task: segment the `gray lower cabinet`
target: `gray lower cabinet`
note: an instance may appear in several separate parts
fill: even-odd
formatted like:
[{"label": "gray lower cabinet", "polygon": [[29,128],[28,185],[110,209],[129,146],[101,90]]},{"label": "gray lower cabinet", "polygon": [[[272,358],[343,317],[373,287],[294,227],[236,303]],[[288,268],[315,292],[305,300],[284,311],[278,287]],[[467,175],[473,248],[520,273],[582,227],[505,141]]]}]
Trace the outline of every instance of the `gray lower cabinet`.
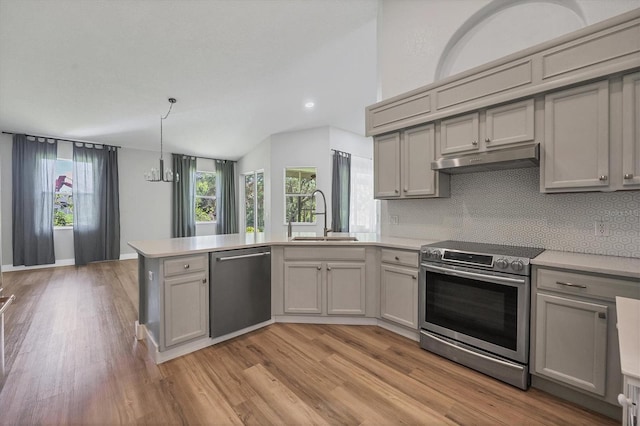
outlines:
[{"label": "gray lower cabinet", "polygon": [[380,281],[380,317],[387,320],[414,330],[418,330],[418,253],[414,251],[399,250],[383,248],[381,252]]},{"label": "gray lower cabinet", "polygon": [[385,319],[413,329],[418,329],[418,271],[412,268],[382,264],[381,269],[381,317]]},{"label": "gray lower cabinet", "polygon": [[[294,314],[317,314],[340,315],[365,315],[366,297],[365,262],[333,262],[285,261],[284,266],[284,312]],[[323,301],[325,291],[326,293],[326,309]]]},{"label": "gray lower cabinet", "polygon": [[536,357],[535,371],[559,381],[602,396],[605,394],[607,332],[608,309],[605,305],[545,294],[537,294]]},{"label": "gray lower cabinet", "polygon": [[208,336],[209,332],[208,326],[209,322],[209,287],[206,273],[203,271],[166,278],[164,282],[164,305],[165,345],[169,347],[200,337]]},{"label": "gray lower cabinet", "polygon": [[640,287],[635,279],[545,267],[534,267],[532,279],[531,363],[534,376],[565,386],[568,391],[589,396],[596,400],[617,406],[617,396],[622,388],[618,337],[616,329],[616,313],[615,296],[640,299]]}]

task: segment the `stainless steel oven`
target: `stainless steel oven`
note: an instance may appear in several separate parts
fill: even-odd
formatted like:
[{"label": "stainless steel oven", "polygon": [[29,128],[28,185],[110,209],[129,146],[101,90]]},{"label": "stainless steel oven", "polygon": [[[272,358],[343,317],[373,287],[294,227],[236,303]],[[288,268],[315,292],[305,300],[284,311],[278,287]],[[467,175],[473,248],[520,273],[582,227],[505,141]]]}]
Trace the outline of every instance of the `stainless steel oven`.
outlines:
[{"label": "stainless steel oven", "polygon": [[452,241],[446,241],[422,247],[419,283],[421,347],[463,364],[523,389],[527,389],[529,384],[528,356],[529,350],[530,273],[529,260],[540,253],[543,249]]}]

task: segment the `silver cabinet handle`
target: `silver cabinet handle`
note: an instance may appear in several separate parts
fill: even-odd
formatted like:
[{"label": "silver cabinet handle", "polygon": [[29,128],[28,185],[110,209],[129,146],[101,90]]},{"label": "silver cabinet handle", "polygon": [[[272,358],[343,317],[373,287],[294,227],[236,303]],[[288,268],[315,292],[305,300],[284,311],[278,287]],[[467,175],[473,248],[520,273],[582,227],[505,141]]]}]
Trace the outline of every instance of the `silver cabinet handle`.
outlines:
[{"label": "silver cabinet handle", "polygon": [[599,178],[600,181],[605,181],[609,178],[605,175],[601,175]]},{"label": "silver cabinet handle", "polygon": [[189,269],[190,267],[190,265],[188,264],[184,264],[184,269]]},{"label": "silver cabinet handle", "polygon": [[582,288],[587,288],[587,286],[579,284],[575,284],[567,282],[557,281],[556,280],[556,284],[569,287]]},{"label": "silver cabinet handle", "polygon": [[630,173],[628,174],[624,174],[624,179],[633,179],[634,175]]},{"label": "silver cabinet handle", "polygon": [[331,271],[331,267],[327,267],[327,270],[330,271]]},{"label": "silver cabinet handle", "polygon": [[317,266],[317,270],[321,270],[323,268],[321,266]]},{"label": "silver cabinet handle", "polygon": [[417,279],[417,276],[416,275],[412,275],[412,279],[415,279],[413,280]]},{"label": "silver cabinet handle", "polygon": [[272,254],[269,252],[261,252],[259,253],[255,253],[243,255],[239,255],[220,257],[216,258],[217,261],[224,261],[238,259],[256,257],[262,256],[266,256]]},{"label": "silver cabinet handle", "polygon": [[405,187],[403,190],[405,191],[403,192],[408,192],[408,188]]},{"label": "silver cabinet handle", "polygon": [[472,141],[472,145],[477,146],[478,145],[478,141],[477,140],[473,140],[475,141]]},{"label": "silver cabinet handle", "polygon": [[204,284],[208,283],[207,282],[206,278],[202,280],[202,283]]},{"label": "silver cabinet handle", "polygon": [[490,143],[491,142],[490,138],[486,138],[485,141],[485,143]]}]

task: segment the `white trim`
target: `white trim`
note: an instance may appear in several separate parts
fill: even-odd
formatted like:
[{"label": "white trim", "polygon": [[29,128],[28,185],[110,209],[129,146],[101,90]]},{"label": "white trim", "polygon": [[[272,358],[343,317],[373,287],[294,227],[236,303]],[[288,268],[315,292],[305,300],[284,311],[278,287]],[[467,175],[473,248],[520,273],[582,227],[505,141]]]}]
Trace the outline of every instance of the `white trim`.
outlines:
[{"label": "white trim", "polygon": [[[70,266],[75,266],[75,259],[71,258],[69,259],[63,259],[57,260],[52,264],[37,265],[27,266],[22,265],[16,266],[10,264],[1,266],[3,272],[23,271],[57,267]],[[124,260],[137,259],[139,254],[135,253],[126,253],[120,255],[119,260]]]},{"label": "white trim", "polygon": [[285,315],[281,316],[275,316],[275,323],[290,323],[313,324],[347,325],[377,325],[378,320],[376,318],[358,317],[326,316],[312,316]]},{"label": "white trim", "polygon": [[411,330],[401,326],[396,325],[381,319],[378,319],[377,324],[380,327],[384,329],[392,332],[414,341],[418,342],[420,339],[419,331],[415,330]]}]

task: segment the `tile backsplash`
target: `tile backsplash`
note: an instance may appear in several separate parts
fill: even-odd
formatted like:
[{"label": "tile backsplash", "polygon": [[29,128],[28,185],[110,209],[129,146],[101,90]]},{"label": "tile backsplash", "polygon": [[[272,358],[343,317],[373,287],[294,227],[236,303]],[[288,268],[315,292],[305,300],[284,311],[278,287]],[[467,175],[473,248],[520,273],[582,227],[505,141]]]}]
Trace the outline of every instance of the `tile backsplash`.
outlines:
[{"label": "tile backsplash", "polygon": [[[539,192],[539,168],[529,168],[457,175],[451,175],[451,197],[447,199],[399,200],[383,202],[381,210],[381,231],[386,235],[437,240],[449,239],[514,245],[535,246],[555,250],[640,258],[640,191],[600,192],[556,194],[543,194]],[[603,237],[594,235],[595,221],[604,221],[609,231],[609,236]],[[398,216],[398,224],[390,224],[390,216]]]}]

